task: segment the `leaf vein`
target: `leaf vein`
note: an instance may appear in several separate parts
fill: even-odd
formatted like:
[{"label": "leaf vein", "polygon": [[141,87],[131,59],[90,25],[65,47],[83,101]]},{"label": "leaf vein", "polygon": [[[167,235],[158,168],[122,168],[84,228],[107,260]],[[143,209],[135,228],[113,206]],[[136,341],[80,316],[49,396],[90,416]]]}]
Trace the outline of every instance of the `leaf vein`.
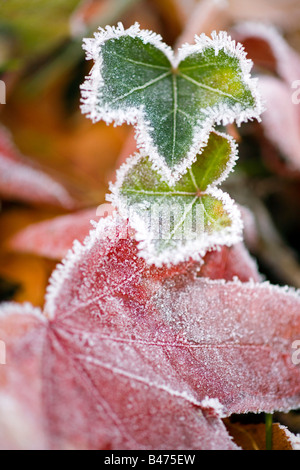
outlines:
[{"label": "leaf vein", "polygon": [[190,77],[182,73],[180,73],[180,76],[190,82],[201,88],[203,88],[210,91],[221,95],[226,96],[234,100],[235,101],[243,104],[243,102],[232,95],[223,91],[218,89],[219,88],[210,87],[210,86],[197,81]]},{"label": "leaf vein", "polygon": [[144,66],[149,68],[165,70],[169,70],[169,67],[165,66],[156,65],[154,64],[150,64],[143,62],[134,60],[127,57],[122,56],[122,55],[115,52],[112,52],[110,53],[120,58],[125,61],[127,61],[136,65],[139,65]]},{"label": "leaf vein", "polygon": [[138,91],[144,90],[145,89],[153,85],[154,84],[172,74],[170,73],[172,72],[167,72],[149,81],[143,85],[134,88],[127,93],[123,94],[123,95],[118,97],[113,100],[110,101],[111,105],[112,104],[125,98],[129,96]]},{"label": "leaf vein", "polygon": [[166,191],[164,192],[143,190],[135,189],[125,189],[127,190],[122,189],[122,193],[129,194],[133,193],[136,194],[141,194],[151,196],[194,196],[197,194],[194,192],[172,191]]},{"label": "leaf vein", "polygon": [[176,143],[177,123],[177,106],[178,108],[177,99],[177,85],[176,76],[177,75],[173,74],[173,108],[174,112],[173,119],[173,137],[172,156],[172,162],[173,164],[175,153]]}]

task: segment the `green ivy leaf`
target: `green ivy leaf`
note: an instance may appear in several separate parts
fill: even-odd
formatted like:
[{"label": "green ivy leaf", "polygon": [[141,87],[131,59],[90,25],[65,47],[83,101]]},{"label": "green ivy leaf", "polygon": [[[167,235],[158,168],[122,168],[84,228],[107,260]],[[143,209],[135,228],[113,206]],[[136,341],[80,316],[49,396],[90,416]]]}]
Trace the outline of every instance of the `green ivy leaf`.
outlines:
[{"label": "green ivy leaf", "polygon": [[95,39],[85,39],[85,47],[88,59],[93,59],[95,63],[90,75],[82,86],[82,110],[95,122],[103,119],[108,123],[114,122],[119,125],[125,122],[136,125],[138,146],[151,159],[170,182],[174,181],[182,175],[195,159],[197,154],[207,141],[209,134],[216,123],[227,124],[236,120],[238,124],[249,119],[258,118],[261,111],[260,101],[256,89],[256,80],[250,78],[251,61],[247,60],[243,47],[231,40],[226,33],[213,33],[211,39],[204,35],[196,38],[196,45],[183,45],[176,57],[171,49],[161,41],[161,37],[148,31],[140,30],[137,23],[126,31],[120,23],[118,28],[107,27],[95,35]]},{"label": "green ivy leaf", "polygon": [[107,197],[118,209],[122,217],[129,218],[129,223],[136,231],[136,237],[139,242],[140,254],[149,262],[159,266],[164,263],[173,264],[192,258],[199,259],[210,249],[220,245],[231,245],[240,240],[241,228],[241,222],[238,210],[227,194],[216,188],[232,169],[236,159],[236,146],[232,139],[220,133],[212,132],[205,148],[191,167],[174,185],[168,184],[153,166],[149,158],[138,154],[128,160],[120,169],[117,174],[117,182],[111,186],[111,195]]}]

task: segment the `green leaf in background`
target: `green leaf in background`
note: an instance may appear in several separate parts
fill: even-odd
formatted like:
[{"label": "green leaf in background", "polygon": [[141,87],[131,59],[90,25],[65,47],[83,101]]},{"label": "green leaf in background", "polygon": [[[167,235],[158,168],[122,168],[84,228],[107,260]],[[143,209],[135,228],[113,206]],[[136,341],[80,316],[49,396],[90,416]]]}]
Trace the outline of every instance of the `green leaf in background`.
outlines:
[{"label": "green leaf in background", "polygon": [[261,111],[260,101],[256,89],[256,80],[250,78],[251,61],[247,60],[245,52],[240,44],[236,45],[224,32],[212,34],[212,38],[202,35],[196,38],[196,45],[183,45],[176,58],[171,48],[162,42],[160,36],[148,31],[140,30],[137,23],[126,31],[120,23],[117,28],[107,26],[95,34],[95,38],[84,40],[88,59],[93,59],[95,63],[90,75],[82,86],[82,111],[95,122],[103,119],[108,123],[114,122],[119,125],[125,122],[135,125],[137,130],[137,144],[160,169],[166,178],[172,183],[182,175],[195,159],[196,155],[205,144],[215,123],[227,124],[236,120],[238,124],[253,118],[258,118]]},{"label": "green leaf in background", "polygon": [[5,34],[10,34],[13,39],[17,42],[16,47],[16,54],[20,60],[32,59],[35,55],[43,53],[54,47],[61,41],[70,36],[70,16],[81,0],[1,0],[0,9],[0,33],[5,30]]},{"label": "green leaf in background", "polygon": [[130,225],[135,229],[141,255],[149,262],[159,266],[164,263],[171,264],[176,264],[189,258],[200,259],[208,250],[220,245],[231,245],[240,240],[241,230],[241,222],[238,210],[227,194],[216,188],[217,184],[224,180],[233,167],[236,159],[236,146],[232,139],[220,133],[212,132],[205,148],[187,172],[172,186],[167,183],[153,166],[149,158],[138,154],[128,160],[120,169],[117,174],[117,182],[111,186],[112,194],[107,197],[119,211],[122,216],[129,219]]}]

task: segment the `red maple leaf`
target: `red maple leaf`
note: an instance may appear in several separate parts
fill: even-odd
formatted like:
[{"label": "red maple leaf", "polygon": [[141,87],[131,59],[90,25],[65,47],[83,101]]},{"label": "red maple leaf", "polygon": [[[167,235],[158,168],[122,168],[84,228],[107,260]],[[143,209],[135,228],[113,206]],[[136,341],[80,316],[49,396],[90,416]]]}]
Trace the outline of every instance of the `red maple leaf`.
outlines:
[{"label": "red maple leaf", "polygon": [[0,311],[0,337],[7,347],[7,364],[0,369],[0,440],[2,448],[83,449],[236,449],[220,417],[252,411],[290,410],[300,405],[300,370],[292,362],[292,343],[300,334],[300,298],[297,292],[263,283],[217,280],[197,278],[197,264],[184,264],[169,269],[149,267],[138,255],[136,243],[128,234],[127,226],[116,224],[115,218],[102,219],[82,246],[78,242],[52,276],[43,313],[28,305],[5,304]]}]

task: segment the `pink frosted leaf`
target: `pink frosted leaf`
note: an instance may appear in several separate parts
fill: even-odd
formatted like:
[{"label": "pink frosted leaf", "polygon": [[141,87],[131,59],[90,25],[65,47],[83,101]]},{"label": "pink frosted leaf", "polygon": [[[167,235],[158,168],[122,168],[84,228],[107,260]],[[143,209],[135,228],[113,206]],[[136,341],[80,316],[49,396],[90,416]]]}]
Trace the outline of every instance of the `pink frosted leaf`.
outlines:
[{"label": "pink frosted leaf", "polygon": [[300,121],[299,99],[300,55],[294,50],[288,44],[275,28],[260,24],[246,23],[238,26],[235,31],[237,39],[242,42],[256,66],[266,68],[281,78],[261,75],[259,81],[259,89],[266,108],[262,116],[262,124],[267,138],[274,143],[288,162],[291,170],[300,170],[300,141],[299,137]]},{"label": "pink frosted leaf", "polygon": [[[264,284],[216,281],[196,279],[192,273],[186,276],[181,274],[170,276],[164,281],[164,269],[156,269],[161,276],[161,281],[158,276],[153,281],[153,272],[137,254],[136,242],[126,237],[126,227],[119,227],[120,232],[115,238],[114,243],[104,243],[103,233],[107,234],[109,221],[103,221],[92,235],[87,244],[68,258],[63,268],[54,275],[49,289],[46,310],[51,318],[72,319],[72,310],[77,312],[76,317],[78,322],[81,314],[87,319],[83,308],[78,309],[78,300],[84,305],[88,304],[97,317],[103,317],[108,310],[115,312],[119,309],[123,311],[122,322],[126,322],[123,309],[128,309],[127,318],[134,318],[134,336],[137,341],[139,328],[157,321],[161,327],[155,329],[151,328],[154,343],[159,342],[160,331],[164,331],[163,335],[176,332],[175,344],[181,341],[180,335],[194,329],[200,323],[194,318],[193,309],[203,322],[196,334],[200,342],[212,343],[212,337],[219,344],[228,334],[229,348],[234,342],[240,343],[238,347],[233,346],[230,355],[234,356],[245,343],[247,352],[249,344],[253,343],[254,355],[249,354],[249,362],[244,364],[247,372],[253,383],[257,377],[262,381],[264,390],[257,390],[250,409],[264,407],[264,397],[273,393],[273,409],[284,407],[285,398],[299,404],[299,369],[292,367],[290,355],[291,342],[299,336],[300,322],[300,302],[299,293]],[[266,377],[256,372],[252,359],[261,352],[270,360],[264,368],[273,373],[282,367],[282,376],[265,383]],[[167,320],[170,330],[166,326],[166,315],[168,299],[172,299],[170,307],[175,311],[173,317],[183,315],[179,322]],[[221,399],[218,395],[212,396],[208,393],[199,392],[199,387],[196,387],[197,398],[203,400],[206,396]],[[176,346],[173,347],[174,357],[179,361],[183,359]],[[238,398],[232,407],[240,408],[240,412],[247,412],[247,405],[243,410]],[[115,294],[116,301],[110,296],[110,303],[106,303],[106,297],[112,290]],[[154,297],[156,310],[151,315],[151,305]],[[234,374],[234,361],[226,372]],[[225,370],[214,363],[219,375]],[[187,346],[186,351],[190,361],[193,355]],[[243,383],[243,393],[245,397],[248,384]],[[84,261],[84,269],[78,269],[81,263],[78,256]],[[240,351],[235,359],[240,368]],[[279,362],[273,366],[273,361],[277,354]],[[290,377],[288,381],[280,382],[283,376]],[[280,396],[280,386],[287,395]],[[184,303],[185,290],[189,292]],[[145,301],[149,311],[145,314]],[[187,328],[177,328],[182,326],[183,321]],[[204,305],[201,316],[199,308]],[[215,330],[214,336],[207,332]],[[266,408],[270,405],[266,397]],[[88,277],[90,282],[82,282]],[[162,337],[162,345],[167,343]],[[162,281],[167,284],[161,288]],[[210,305],[210,309],[206,308],[205,304]],[[131,330],[128,324],[127,333]],[[93,280],[89,279],[93,272]],[[194,299],[191,306],[190,298]],[[205,311],[211,313],[205,316]],[[114,319],[118,318],[114,312]],[[108,263],[109,269],[105,268]]]},{"label": "pink frosted leaf", "polygon": [[49,176],[41,170],[34,168],[32,163],[22,156],[14,146],[6,130],[0,126],[0,197],[7,199],[18,200],[35,204],[45,204],[65,207],[67,208],[74,207],[75,203],[62,185],[55,181]]},{"label": "pink frosted leaf", "polygon": [[44,424],[42,393],[43,379],[41,372],[41,358],[47,334],[47,323],[40,311],[27,304],[21,305],[13,304],[4,304],[0,310],[0,339],[6,343],[6,365],[0,365],[0,449],[44,449],[46,444],[43,428]]},{"label": "pink frosted leaf", "polygon": [[72,247],[74,241],[83,242],[88,235],[92,227],[91,221],[98,220],[100,216],[105,216],[111,213],[112,209],[109,204],[101,205],[107,209],[102,213],[97,214],[97,208],[83,210],[67,215],[57,217],[53,219],[30,225],[13,236],[9,243],[9,247],[16,251],[30,253],[52,259],[61,260]]},{"label": "pink frosted leaf", "polygon": [[[15,427],[24,431],[18,436],[7,415],[3,421],[4,447],[73,448],[159,449],[236,448],[219,418],[217,401],[200,403],[190,389],[174,373],[155,333],[156,326],[163,341],[174,338],[167,330],[164,338],[160,321],[150,304],[148,311],[149,316],[139,318],[151,293],[159,284],[159,280],[165,273],[161,270],[149,270],[143,261],[133,256],[136,250],[135,242],[124,238],[127,234],[127,229],[117,228],[122,238],[115,241],[101,240],[107,227],[103,223],[103,230],[94,233],[84,247],[77,244],[75,251],[53,277],[45,311],[50,320],[29,312],[29,307],[24,308],[22,318],[19,311],[21,307],[14,304],[5,305],[0,316],[0,333],[7,346],[7,366],[0,369],[2,407],[6,406],[8,396],[17,421]],[[74,276],[65,299],[59,299],[63,278],[67,284],[70,280],[69,275]],[[81,304],[83,295],[89,297],[90,306]],[[148,341],[157,342],[157,346],[146,347]],[[142,334],[145,338],[134,340],[135,330],[138,336]],[[19,334],[20,324],[24,324],[23,335]],[[32,396],[28,397],[27,391],[32,387]],[[73,295],[77,307],[69,298]],[[6,435],[12,428],[13,436]],[[25,439],[29,434],[32,440]],[[52,317],[52,308],[56,309]]]},{"label": "pink frosted leaf", "polygon": [[[109,218],[102,219],[83,245],[77,244],[53,274],[48,291],[44,315],[31,313],[24,307],[24,322],[29,327],[21,334],[14,303],[4,306],[0,318],[0,334],[7,342],[7,366],[0,368],[0,397],[12,396],[12,407],[22,411],[16,416],[22,420],[24,409],[32,420],[21,422],[25,429],[42,429],[42,433],[32,433],[30,445],[48,448],[172,449],[236,449],[219,418],[234,412],[283,409],[300,406],[299,369],[291,363],[291,343],[300,333],[300,294],[264,284],[230,282],[196,278],[194,266],[170,269],[150,267],[138,255],[136,241],[128,236],[128,227]],[[7,444],[10,421],[6,420],[2,429]],[[34,382],[32,401],[25,393]],[[19,447],[13,437],[11,447]]]},{"label": "pink frosted leaf", "polygon": [[255,64],[268,68],[270,71],[275,72],[290,86],[293,81],[299,79],[300,73],[300,55],[292,48],[289,45],[281,35],[277,29],[271,26],[257,23],[248,22],[239,24],[235,29],[235,37],[242,42],[246,49],[248,54]]},{"label": "pink frosted leaf", "polygon": [[260,82],[260,89],[266,103],[266,109],[262,121],[266,137],[278,147],[283,155],[287,157],[291,169],[300,171],[300,137],[299,133],[300,127],[300,115],[299,106],[292,103],[292,91],[284,82],[276,78],[270,77],[261,77]]},{"label": "pink frosted leaf", "polygon": [[227,281],[233,280],[236,277],[243,282],[251,280],[258,282],[261,282],[261,277],[258,271],[257,266],[243,243],[239,243],[230,247],[224,246],[217,250],[208,252],[203,259],[204,263],[199,272],[197,277],[205,277],[214,280],[219,279],[223,279]]},{"label": "pink frosted leaf", "polygon": [[[44,321],[36,325],[33,318],[25,318],[23,323],[28,322],[26,334],[18,341],[8,343],[9,372],[6,376],[1,372],[2,385],[0,395],[1,448],[82,449],[101,449],[105,448],[124,449],[179,449],[217,448],[236,449],[212,405],[193,403],[190,397],[173,390],[154,372],[148,377],[153,365],[144,364],[136,357],[135,362],[139,369],[134,373],[123,368],[132,358],[139,355],[134,347],[126,354],[126,343],[120,346],[125,354],[125,363],[115,366],[103,357],[114,353],[109,350],[109,341],[102,339],[104,356],[95,361],[95,357],[89,355],[90,346],[87,335],[78,332],[72,340],[71,332],[62,331],[57,323],[44,328]],[[10,321],[14,326],[19,320],[10,306],[11,316]],[[5,328],[2,317],[0,321],[2,332]],[[32,342],[36,347],[30,349]],[[150,370],[143,371],[144,366]],[[139,353],[143,354],[143,347]],[[94,327],[98,326],[95,320]]]},{"label": "pink frosted leaf", "polygon": [[190,345],[193,360],[181,361],[182,372],[191,387],[198,390],[198,396],[206,395],[219,398],[226,414],[264,411],[269,412],[280,409],[286,410],[299,407],[300,401],[300,369],[292,364],[292,343],[299,337],[300,319],[300,298],[298,293],[264,283],[242,283],[238,281],[229,282],[200,279],[193,281],[182,277],[172,281],[167,281],[156,297],[158,308],[162,305],[161,311],[166,322],[173,326],[178,335],[183,334],[185,343]]}]

